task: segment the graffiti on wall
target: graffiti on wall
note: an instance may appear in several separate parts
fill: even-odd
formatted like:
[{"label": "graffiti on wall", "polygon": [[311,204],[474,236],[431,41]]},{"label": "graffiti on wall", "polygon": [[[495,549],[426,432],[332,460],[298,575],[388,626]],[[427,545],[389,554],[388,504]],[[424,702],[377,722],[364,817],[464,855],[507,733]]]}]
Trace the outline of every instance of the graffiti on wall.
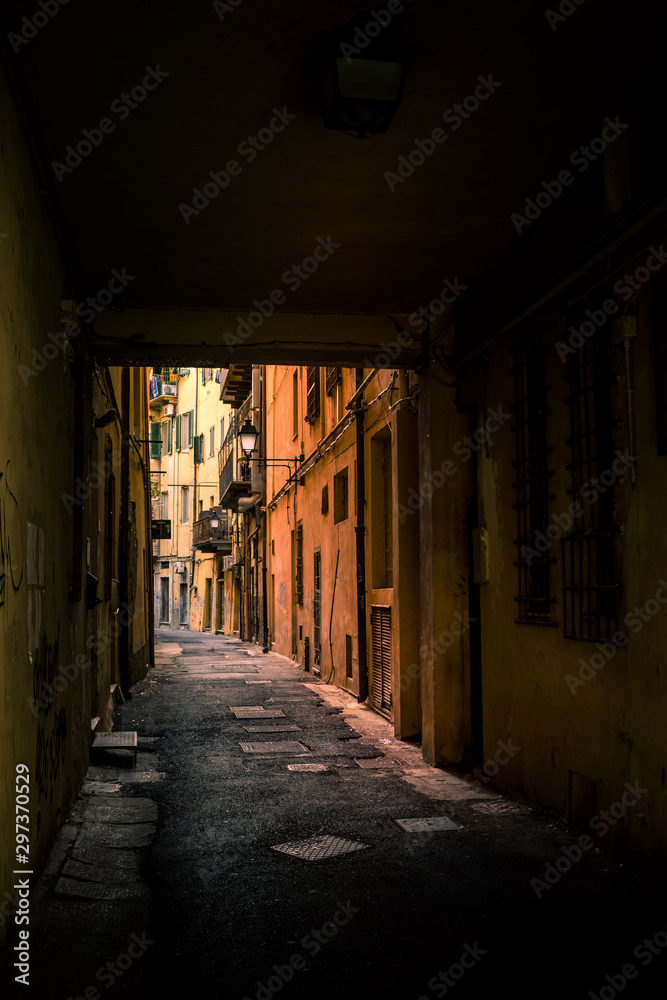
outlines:
[{"label": "graffiti on wall", "polygon": [[39,803],[45,798],[47,804],[52,804],[54,788],[57,781],[66,756],[67,720],[65,709],[61,708],[54,716],[50,723],[40,723],[37,732],[35,778],[38,790]]},{"label": "graffiti on wall", "polygon": [[23,580],[25,547],[21,513],[18,500],[11,487],[10,461],[8,459],[4,472],[0,472],[0,607],[6,602],[10,587],[15,591],[19,590]]},{"label": "graffiti on wall", "polygon": [[38,647],[32,656],[33,674],[33,703],[38,712],[42,711],[47,715],[57,698],[58,686],[56,682],[59,674],[59,652],[60,634],[59,629],[56,640],[52,643],[48,641],[45,635],[41,636]]}]

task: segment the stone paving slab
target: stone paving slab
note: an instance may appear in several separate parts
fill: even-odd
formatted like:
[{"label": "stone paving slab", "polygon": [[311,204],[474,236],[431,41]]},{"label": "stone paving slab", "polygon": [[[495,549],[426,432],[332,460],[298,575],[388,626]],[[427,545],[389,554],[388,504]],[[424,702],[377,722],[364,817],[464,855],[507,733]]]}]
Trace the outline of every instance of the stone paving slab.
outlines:
[{"label": "stone paving slab", "polygon": [[76,842],[82,845],[96,845],[123,848],[135,848],[149,846],[155,834],[155,825],[151,823],[118,824],[86,822]]},{"label": "stone paving slab", "polygon": [[97,864],[69,858],[62,869],[62,875],[69,878],[92,882],[101,882],[113,884],[123,884],[136,883],[141,881],[138,865],[132,867]]},{"label": "stone paving slab", "polygon": [[129,798],[96,796],[89,801],[85,814],[86,820],[96,823],[111,823],[116,824],[157,822],[157,805],[152,799],[144,798]]},{"label": "stone paving slab", "polygon": [[86,881],[62,876],[55,885],[55,896],[59,898],[101,900],[150,899],[150,889],[141,883],[124,885]]},{"label": "stone paving slab", "polygon": [[101,845],[80,843],[78,839],[71,850],[71,858],[76,861],[94,866],[102,866],[118,874],[125,872],[132,875],[138,875],[140,864],[140,854],[136,850],[126,849],[117,849]]}]

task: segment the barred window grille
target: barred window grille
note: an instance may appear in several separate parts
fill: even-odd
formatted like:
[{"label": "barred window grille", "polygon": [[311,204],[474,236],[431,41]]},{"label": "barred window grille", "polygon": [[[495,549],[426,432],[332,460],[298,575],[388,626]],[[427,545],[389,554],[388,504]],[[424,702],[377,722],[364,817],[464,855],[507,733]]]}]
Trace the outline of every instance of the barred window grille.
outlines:
[{"label": "barred window grille", "polygon": [[308,366],[306,369],[307,391],[306,412],[305,420],[310,423],[314,422],[320,414],[320,369],[316,366]]},{"label": "barred window grille", "polygon": [[568,371],[569,395],[566,402],[569,407],[571,435],[567,444],[570,450],[570,490],[575,516],[573,530],[562,538],[564,629],[564,637],[592,641],[610,639],[618,629],[617,579],[615,561],[615,539],[617,529],[613,522],[613,480],[609,482],[609,472],[613,473],[614,460],[610,382],[610,349],[609,330],[602,328],[570,357]]},{"label": "barred window grille", "polygon": [[515,564],[518,569],[517,624],[553,625],[552,608],[554,601],[551,592],[551,566],[554,561],[548,533],[549,523],[549,504],[553,497],[549,490],[552,472],[549,468],[550,449],[547,442],[547,421],[548,409],[546,403],[547,386],[545,381],[543,340],[541,336],[522,342],[513,353],[513,372],[515,387],[515,417],[514,430],[516,446],[514,508],[517,513],[517,535],[516,542],[518,557]]},{"label": "barred window grille", "polygon": [[298,522],[296,526],[296,533],[295,537],[296,549],[295,564],[296,562],[296,571],[295,592],[296,602],[299,606],[303,604],[303,527],[302,522]]},{"label": "barred window grille", "polygon": [[341,368],[337,367],[326,367],[326,393],[329,397],[333,393],[341,377]]}]

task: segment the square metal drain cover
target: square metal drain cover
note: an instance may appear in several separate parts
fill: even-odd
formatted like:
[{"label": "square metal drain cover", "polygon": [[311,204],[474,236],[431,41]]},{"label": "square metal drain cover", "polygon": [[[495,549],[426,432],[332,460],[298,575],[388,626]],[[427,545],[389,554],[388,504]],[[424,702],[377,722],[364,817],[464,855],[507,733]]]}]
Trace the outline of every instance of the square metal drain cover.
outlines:
[{"label": "square metal drain cover", "polygon": [[406,819],[396,819],[396,821],[402,828],[408,832],[428,832],[446,830],[457,830],[461,828],[447,817],[442,816],[438,817],[433,817]]},{"label": "square metal drain cover", "polygon": [[519,812],[519,808],[510,802],[500,801],[492,801],[490,802],[482,802],[473,804],[472,807],[475,811],[487,814],[509,814]]},{"label": "square metal drain cover", "polygon": [[291,732],[302,731],[298,725],[294,724],[288,724],[284,725],[262,726],[244,726],[245,731],[249,733],[272,733]]},{"label": "square metal drain cover", "polygon": [[305,754],[309,753],[308,749],[297,741],[281,741],[251,742],[239,741],[239,744],[244,752],[248,753],[295,754]]},{"label": "square metal drain cover", "polygon": [[393,761],[389,760],[385,757],[380,757],[378,758],[362,758],[364,759],[354,758],[357,765],[363,768],[375,769],[380,768],[391,768],[399,766]]},{"label": "square metal drain cover", "polygon": [[286,718],[285,713],[278,709],[265,710],[262,706],[234,707],[230,706],[231,710],[237,719]]},{"label": "square metal drain cover", "polygon": [[338,855],[350,853],[365,849],[370,846],[330,835],[317,835],[301,841],[290,842],[272,847],[271,849],[310,861],[319,860]]},{"label": "square metal drain cover", "polygon": [[305,772],[326,772],[330,769],[324,764],[318,763],[295,763],[287,765],[287,768],[292,771]]}]

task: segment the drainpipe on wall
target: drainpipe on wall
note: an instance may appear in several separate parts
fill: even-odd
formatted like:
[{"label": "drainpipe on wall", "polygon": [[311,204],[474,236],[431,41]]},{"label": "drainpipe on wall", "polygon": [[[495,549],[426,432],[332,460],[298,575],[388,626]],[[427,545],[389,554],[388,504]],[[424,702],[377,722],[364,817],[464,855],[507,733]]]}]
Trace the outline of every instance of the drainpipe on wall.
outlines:
[{"label": "drainpipe on wall", "polygon": [[[364,448],[364,414],[362,404],[358,401],[355,411],[356,439],[356,474],[357,522],[355,529],[356,542],[358,658],[359,662],[358,701],[363,703],[367,700],[369,692],[368,677],[366,619],[365,521],[365,471]],[[354,398],[361,394],[364,385],[363,368],[356,368],[356,390]]]},{"label": "drainpipe on wall", "polygon": [[[195,558],[194,535],[194,525],[197,515],[197,465],[194,460],[195,456],[195,441],[197,433],[198,388],[199,380],[199,369],[195,368],[195,398],[194,417],[193,440],[193,499],[192,522],[193,527],[191,580],[190,587],[190,613],[192,609],[192,596],[194,592]],[[202,619],[202,631],[203,629],[203,617]]]},{"label": "drainpipe on wall", "polygon": [[[268,514],[266,506],[262,510],[262,587],[263,593],[262,597],[263,603],[263,652],[267,654],[270,650],[269,643],[267,583],[267,548]],[[266,366],[262,366],[261,371],[260,394],[260,440],[261,454],[266,458],[267,447],[266,438]],[[262,479],[263,485],[262,499],[267,503],[267,475],[265,466]]]},{"label": "drainpipe on wall", "polygon": [[[119,606],[128,608],[129,586],[129,491],[130,399],[130,368],[123,365],[121,379],[121,484],[119,538]],[[130,619],[121,628],[119,637],[120,679],[121,691],[125,694],[129,693],[130,681]]]}]

